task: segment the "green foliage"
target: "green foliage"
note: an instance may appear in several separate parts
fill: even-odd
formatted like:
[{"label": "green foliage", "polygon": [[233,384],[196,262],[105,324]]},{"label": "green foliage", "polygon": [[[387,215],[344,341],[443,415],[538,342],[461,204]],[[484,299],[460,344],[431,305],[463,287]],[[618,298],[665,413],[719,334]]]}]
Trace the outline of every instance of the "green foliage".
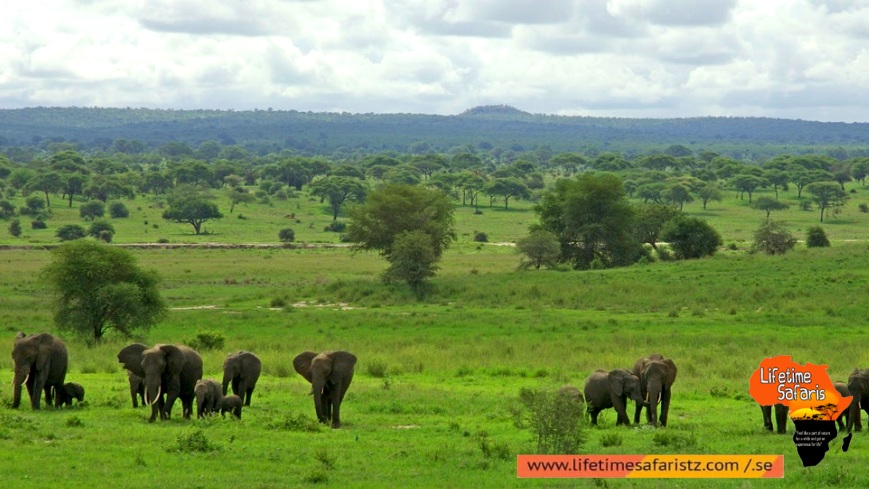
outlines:
[{"label": "green foliage", "polygon": [[[439,259],[443,252],[456,238],[455,228],[454,207],[448,196],[438,189],[397,184],[390,184],[371,192],[367,197],[365,203],[350,209],[350,222],[346,235],[348,240],[356,244],[359,249],[378,251],[389,260],[399,236],[410,233],[418,237],[421,232],[430,242],[429,248],[435,259]],[[423,265],[421,270],[427,268],[433,264]],[[408,245],[417,238],[409,238]],[[406,248],[405,253],[412,251]]]},{"label": "green foliage", "polygon": [[111,236],[113,236],[115,232],[114,226],[109,222],[105,220],[94,220],[88,230],[88,235],[99,238],[104,240],[103,236],[106,232],[109,236],[109,240],[107,242],[111,240]]},{"label": "green foliage", "polygon": [[336,232],[340,233],[345,231],[348,225],[344,222],[335,220],[331,222],[326,226],[324,227],[324,231],[329,232]]},{"label": "green foliage", "polygon": [[372,359],[367,362],[366,369],[369,376],[376,378],[383,378],[387,376],[387,365],[384,361],[377,359]]},{"label": "green foliage", "polygon": [[321,431],[320,424],[317,420],[301,413],[293,415],[287,415],[278,420],[273,420],[267,423],[268,428],[272,430],[297,432],[310,433],[315,433]]},{"label": "green foliage", "polygon": [[783,254],[793,249],[797,240],[783,223],[774,221],[767,221],[760,226],[755,232],[752,250],[756,252],[761,252],[772,255]]},{"label": "green foliage", "polygon": [[86,231],[82,226],[73,224],[71,224],[62,226],[57,230],[56,234],[58,238],[62,241],[70,241],[77,240],[83,238],[88,235]]},{"label": "green foliage", "polygon": [[662,240],[669,243],[676,259],[694,259],[706,256],[712,256],[723,243],[721,235],[703,219],[681,216],[668,221],[663,228],[661,235]]},{"label": "green foliage", "polygon": [[316,181],[310,187],[310,191],[311,195],[318,196],[322,199],[328,200],[332,210],[333,220],[336,220],[341,208],[345,202],[352,201],[361,201],[365,199],[366,188],[363,182],[355,178],[343,176],[329,176]]},{"label": "green foliage", "polygon": [[605,448],[622,446],[623,442],[623,438],[620,434],[616,433],[606,433],[601,436],[600,441],[601,446]]},{"label": "green foliage", "polygon": [[574,179],[559,179],[553,189],[545,194],[535,209],[539,214],[541,228],[556,235],[561,245],[562,257],[578,269],[588,269],[596,259],[607,268],[632,264],[640,255],[641,245],[636,238],[634,231],[635,215],[634,207],[629,203],[621,179],[611,174],[599,174],[585,173]]},{"label": "green foliage", "polygon": [[822,247],[830,247],[830,242],[824,230],[821,226],[812,226],[807,230],[806,241],[807,248]]},{"label": "green foliage", "polygon": [[103,217],[105,211],[103,203],[99,201],[90,201],[84,203],[80,205],[79,210],[80,217],[85,220],[92,220],[98,217]]},{"label": "green foliage", "polygon": [[290,243],[295,241],[295,231],[291,228],[284,228],[279,231],[278,236],[280,241],[286,243]]},{"label": "green foliage", "polygon": [[159,279],[156,273],[140,269],[129,251],[89,241],[80,240],[64,244],[52,251],[54,260],[43,269],[45,279],[55,292],[54,321],[58,329],[79,335],[93,342],[100,342],[108,330],[113,329],[128,337],[136,330],[146,331],[165,315],[166,307],[159,293]]},{"label": "green foliage", "polygon": [[201,330],[196,332],[194,336],[185,340],[184,343],[197,351],[204,351],[219,350],[223,349],[225,342],[225,338],[223,334],[217,331]]},{"label": "green foliage", "polygon": [[114,201],[109,204],[109,214],[111,218],[125,218],[129,217],[129,211],[126,206],[122,202],[118,201]]},{"label": "green foliage", "polygon": [[20,221],[21,220],[15,219],[10,222],[8,230],[11,235],[15,237],[21,237],[22,229]]},{"label": "green foliage", "polygon": [[846,191],[842,189],[838,183],[827,181],[821,181],[812,183],[806,186],[806,191],[808,192],[820,211],[820,222],[823,222],[825,213],[829,209],[836,209],[843,206],[849,197]]},{"label": "green foliage", "polygon": [[222,448],[209,440],[202,429],[198,428],[193,428],[184,433],[179,434],[174,445],[169,446],[166,451],[170,452],[195,453],[208,453],[222,450]]},{"label": "green foliage", "polygon": [[561,255],[560,246],[557,238],[552,232],[541,230],[536,230],[531,232],[528,236],[517,241],[516,246],[517,251],[526,257],[520,261],[519,269],[527,269],[533,266],[534,268],[539,270],[542,265],[548,268],[553,268],[557,265]]},{"label": "green foliage", "polygon": [[473,241],[476,242],[484,243],[488,242],[488,237],[487,233],[483,232],[475,232],[474,234]]},{"label": "green foliage", "polygon": [[858,208],[861,213],[869,213],[869,204],[865,203],[860,203],[859,205],[858,203]]},{"label": "green foliage", "polygon": [[431,237],[422,230],[401,233],[395,238],[391,252],[387,258],[390,264],[383,276],[385,282],[389,283],[394,280],[404,281],[413,288],[418,290],[426,280],[434,276],[439,267],[435,264],[440,260],[433,246]]},{"label": "green foliage", "polygon": [[11,203],[7,200],[0,200],[0,219],[7,219],[14,216],[15,212],[16,206]]},{"label": "green foliage", "polygon": [[523,427],[526,423],[537,435],[537,453],[544,454],[565,454],[578,453],[586,438],[583,428],[585,423],[584,418],[585,406],[575,398],[544,390],[537,390],[526,388],[521,388],[519,396],[519,401],[528,414],[528,420],[517,423]]},{"label": "green foliage", "polygon": [[751,205],[752,208],[765,212],[767,222],[769,219],[772,211],[779,211],[789,209],[788,205],[770,197],[760,197],[754,201]]},{"label": "green foliage", "polygon": [[165,219],[181,223],[187,223],[192,225],[196,235],[200,235],[202,224],[207,221],[224,217],[212,200],[212,196],[207,192],[199,188],[188,186],[183,186],[177,188],[168,201],[169,207],[161,215]]},{"label": "green foliage", "polygon": [[43,219],[41,216],[31,221],[31,228],[34,229],[47,229],[47,224]]},{"label": "green foliage", "polygon": [[23,215],[36,215],[46,209],[46,204],[45,200],[40,197],[36,196],[31,196],[26,199],[25,203],[25,207],[20,209],[20,213]]}]

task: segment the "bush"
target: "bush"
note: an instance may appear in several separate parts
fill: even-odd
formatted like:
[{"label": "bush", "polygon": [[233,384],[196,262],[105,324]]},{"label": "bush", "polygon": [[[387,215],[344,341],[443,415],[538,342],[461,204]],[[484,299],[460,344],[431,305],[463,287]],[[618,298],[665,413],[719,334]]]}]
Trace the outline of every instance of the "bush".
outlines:
[{"label": "bush", "polygon": [[771,221],[761,225],[754,234],[754,242],[751,250],[758,252],[763,252],[772,255],[783,254],[793,249],[797,241],[795,237],[788,231],[782,223]]},{"label": "bush", "polygon": [[178,435],[175,445],[168,448],[167,451],[172,452],[182,452],[186,453],[195,452],[199,452],[206,453],[220,450],[220,447],[209,441],[201,429],[197,428],[185,434]]},{"label": "bush", "polygon": [[26,207],[19,210],[20,214],[24,215],[28,214],[33,215],[39,214],[42,210],[46,208],[46,204],[45,200],[41,197],[33,195],[27,198],[25,202]]},{"label": "bush", "polygon": [[106,230],[102,230],[96,237],[96,238],[107,243],[111,243],[114,233],[110,231]]},{"label": "bush", "polygon": [[324,231],[329,232],[336,232],[340,233],[345,231],[347,226],[345,222],[338,221],[334,221],[327,225],[324,229]]},{"label": "bush", "polygon": [[669,243],[676,259],[691,259],[712,256],[723,242],[720,234],[703,219],[679,216],[667,222],[661,232],[661,240]]},{"label": "bush", "polygon": [[803,211],[812,211],[812,202],[807,200],[806,201],[802,201],[800,204],[800,209]]},{"label": "bush", "polygon": [[125,205],[121,202],[117,201],[109,204],[109,214],[111,218],[125,218],[129,217],[129,211]]},{"label": "bush", "polygon": [[427,279],[433,277],[439,267],[436,264],[439,258],[436,254],[431,238],[426,232],[416,230],[402,233],[397,236],[394,241],[391,254],[386,258],[391,264],[384,273],[383,278],[384,282],[388,283],[394,280],[402,280],[419,292],[423,291],[422,286]]},{"label": "bush", "polygon": [[[548,391],[524,388],[520,390],[519,399],[522,405],[529,414],[527,424],[537,435],[537,453],[544,454],[561,454],[580,453],[579,449],[585,440],[585,435],[583,431],[585,406],[575,398]],[[523,428],[526,422],[516,422]]]},{"label": "bush", "polygon": [[858,206],[859,211],[863,213],[869,213],[869,204],[864,203],[860,203]]},{"label": "bush", "polygon": [[213,331],[205,331],[199,330],[193,338],[188,339],[184,342],[195,350],[203,351],[214,350],[218,350],[224,348],[225,338],[221,333]]},{"label": "bush", "polygon": [[58,238],[62,241],[70,241],[78,239],[84,238],[87,234],[86,230],[81,226],[73,224],[65,225],[59,228],[56,234]]},{"label": "bush", "polygon": [[[112,235],[116,232],[112,224],[105,220],[95,220],[90,226],[88,230],[88,235],[98,238],[104,233]],[[111,241],[111,238],[108,239]]]},{"label": "bush", "polygon": [[813,226],[808,229],[807,234],[806,241],[807,247],[811,248],[816,247],[830,247],[830,242],[825,232],[822,227],[818,226]]},{"label": "bush", "polygon": [[48,228],[46,222],[40,217],[38,217],[32,221],[31,222],[31,228],[34,229],[44,229]]},{"label": "bush", "polygon": [[10,222],[10,224],[8,229],[10,234],[15,237],[20,237],[22,231],[21,226],[20,220],[16,219]]},{"label": "bush", "polygon": [[278,236],[280,241],[287,243],[294,242],[295,238],[295,231],[291,228],[284,228],[279,231]]},{"label": "bush", "polygon": [[98,217],[104,217],[104,206],[102,202],[96,201],[90,201],[92,202],[87,202],[81,205],[79,209],[80,217],[86,220],[92,220]]},{"label": "bush", "polygon": [[486,233],[484,232],[477,232],[474,234],[473,241],[476,242],[480,242],[484,243],[488,242],[488,237]]},{"label": "bush", "polygon": [[0,219],[4,219],[9,218],[14,216],[16,207],[7,200],[0,200]]}]

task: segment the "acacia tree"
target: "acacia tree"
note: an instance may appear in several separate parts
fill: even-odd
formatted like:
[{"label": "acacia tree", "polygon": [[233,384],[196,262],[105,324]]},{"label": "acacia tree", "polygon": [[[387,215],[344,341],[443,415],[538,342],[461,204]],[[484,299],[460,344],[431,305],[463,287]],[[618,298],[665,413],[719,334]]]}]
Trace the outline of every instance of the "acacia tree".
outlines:
[{"label": "acacia tree", "polygon": [[558,239],[553,233],[543,230],[538,229],[533,231],[527,236],[517,241],[516,246],[517,251],[523,254],[527,259],[520,262],[519,269],[527,269],[533,266],[535,269],[539,270],[541,266],[553,267],[557,264],[560,257],[560,249]]},{"label": "acacia tree", "polygon": [[714,181],[711,181],[706,184],[698,188],[697,193],[703,203],[703,209],[706,210],[708,201],[714,201],[721,202],[722,198],[722,194],[718,183]]},{"label": "acacia tree", "polygon": [[162,217],[165,219],[181,223],[187,223],[192,225],[196,235],[200,235],[202,224],[210,219],[219,219],[223,217],[216,204],[211,201],[212,197],[205,191],[196,187],[186,186],[180,186],[169,199],[169,208],[164,211]]},{"label": "acacia tree", "polygon": [[484,190],[487,194],[493,197],[498,196],[503,198],[505,205],[505,209],[507,209],[510,198],[526,198],[530,196],[530,192],[527,186],[520,180],[514,177],[507,177],[503,178],[496,178],[485,185]]},{"label": "acacia tree", "polygon": [[830,181],[813,182],[806,186],[806,191],[812,196],[812,200],[816,203],[820,211],[820,221],[823,222],[824,216],[826,210],[840,207],[844,205],[848,199],[848,195],[846,191],[841,188],[838,183]]},{"label": "acacia tree", "polygon": [[[435,271],[434,265],[441,257],[443,252],[456,238],[454,214],[454,206],[448,195],[439,189],[401,184],[388,184],[368,194],[364,203],[353,207],[348,211],[350,220],[345,237],[356,245],[356,249],[377,251],[391,263],[397,263],[407,271],[414,272],[399,276],[413,285],[421,283],[416,277],[428,278],[434,274],[407,266],[412,257],[426,255],[426,270]],[[423,235],[430,246],[431,256],[425,253],[418,248]],[[385,279],[397,278],[393,271],[387,271]],[[397,244],[401,244],[399,255],[393,257]],[[404,241],[397,241],[399,236],[404,236]]]},{"label": "acacia tree", "polygon": [[629,202],[621,180],[613,174],[597,174],[585,173],[575,178],[557,180],[552,191],[545,193],[535,209],[539,216],[541,228],[556,234],[560,243],[563,261],[569,261],[576,269],[589,269],[594,260],[606,267],[623,266],[633,263],[640,255],[642,247],[634,232],[635,209]]},{"label": "acacia tree", "polygon": [[661,239],[669,243],[677,259],[693,259],[713,255],[722,242],[721,235],[704,220],[698,218],[682,216],[677,216],[666,223],[661,233]]},{"label": "acacia tree", "polygon": [[76,240],[64,244],[53,250],[54,259],[43,271],[45,277],[55,292],[54,321],[58,328],[83,336],[91,343],[99,343],[108,331],[114,329],[127,337],[137,330],[146,331],[163,317],[167,308],[159,293],[159,276],[154,272],[139,268],[133,256],[126,250],[87,240]]},{"label": "acacia tree", "polygon": [[342,206],[349,200],[353,200],[360,201],[364,199],[366,189],[363,183],[359,180],[355,178],[343,176],[328,176],[317,181],[310,186],[310,194],[321,197],[321,202],[328,199],[333,215],[333,221],[337,220],[338,215]]},{"label": "acacia tree", "polygon": [[784,203],[769,197],[761,197],[751,204],[751,208],[763,211],[766,213],[766,221],[768,222],[772,211],[786,210],[790,207]]}]

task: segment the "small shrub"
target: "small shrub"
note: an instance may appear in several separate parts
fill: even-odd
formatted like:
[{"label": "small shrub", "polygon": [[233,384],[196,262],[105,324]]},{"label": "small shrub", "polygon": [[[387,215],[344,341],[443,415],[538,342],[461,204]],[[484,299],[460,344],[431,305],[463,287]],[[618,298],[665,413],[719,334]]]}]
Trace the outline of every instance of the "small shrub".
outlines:
[{"label": "small shrub", "polygon": [[493,442],[489,436],[484,432],[477,435],[477,443],[483,454],[484,458],[488,459],[491,458],[496,458],[502,460],[510,460],[513,456],[509,447],[506,443],[501,443]]},{"label": "small shrub", "polygon": [[270,307],[275,308],[282,308],[286,306],[287,304],[286,299],[282,297],[274,297],[270,302]]},{"label": "small shrub", "polygon": [[346,223],[339,221],[332,221],[330,224],[324,227],[324,231],[329,232],[334,232],[341,233],[346,230]]},{"label": "small shrub", "polygon": [[818,226],[813,226],[808,229],[807,234],[806,243],[807,247],[811,248],[816,247],[830,247],[830,242],[825,232],[822,227]]},{"label": "small shrub", "polygon": [[327,449],[321,447],[315,451],[314,455],[315,459],[321,463],[323,469],[328,470],[333,470],[338,456],[331,452]]},{"label": "small shrub", "polygon": [[367,371],[370,376],[376,378],[382,378],[386,377],[387,373],[387,367],[386,363],[378,359],[371,359],[367,364]]},{"label": "small shrub", "polygon": [[104,205],[99,201],[91,201],[85,203],[81,205],[79,209],[80,217],[85,220],[92,220],[98,217],[103,217],[105,212]]},{"label": "small shrub", "polygon": [[488,238],[487,233],[483,232],[477,232],[474,234],[473,241],[475,242],[479,242],[484,243],[488,242]]},{"label": "small shrub", "polygon": [[169,243],[169,239],[167,238],[159,238],[157,241],[157,243],[164,244]]},{"label": "small shrub", "polygon": [[16,207],[7,200],[0,200],[0,219],[4,219],[9,218],[14,216]]},{"label": "small shrub", "polygon": [[125,218],[129,217],[129,211],[125,205],[122,202],[116,201],[109,204],[109,214],[111,218]]},{"label": "small shrub", "polygon": [[66,419],[66,426],[69,427],[80,427],[84,426],[84,424],[78,416],[73,415]]},{"label": "small shrub", "polygon": [[585,440],[585,435],[583,431],[585,405],[573,397],[560,395],[556,392],[524,388],[520,390],[519,401],[529,413],[527,422],[516,424],[528,426],[537,434],[537,453],[544,454],[558,454],[579,453],[579,449]]},{"label": "small shrub", "polygon": [[220,450],[220,447],[210,442],[201,429],[196,428],[188,432],[178,435],[175,445],[170,446],[167,450],[169,452],[197,452],[206,453]]},{"label": "small shrub", "polygon": [[600,441],[602,447],[610,447],[621,446],[623,442],[622,436],[617,433],[607,433],[602,435]]},{"label": "small shrub", "polygon": [[328,482],[329,478],[325,470],[321,468],[314,468],[303,477],[303,482],[310,484],[319,484]]},{"label": "small shrub", "polygon": [[869,213],[869,204],[864,203],[860,203],[858,206],[859,211],[863,213]]},{"label": "small shrub", "polygon": [[[88,230],[88,235],[95,237],[100,238],[104,232],[113,235],[116,231],[111,223],[105,220],[95,220],[90,226]],[[111,242],[111,236],[110,236],[107,242]]]},{"label": "small shrub", "polygon": [[800,209],[803,211],[812,211],[812,202],[807,200],[800,203]]},{"label": "small shrub", "polygon": [[753,251],[766,253],[772,255],[783,254],[793,249],[797,241],[795,237],[790,233],[782,223],[773,221],[762,224],[754,234],[754,242],[752,248]]},{"label": "small shrub", "polygon": [[279,231],[278,236],[280,241],[287,243],[294,242],[295,238],[295,231],[291,228],[284,228]]},{"label": "small shrub", "polygon": [[70,241],[83,238],[87,235],[85,229],[81,226],[73,224],[65,225],[59,228],[56,234],[58,238],[62,241]]},{"label": "small shrub", "polygon": [[273,421],[267,424],[268,428],[275,430],[298,432],[320,432],[320,423],[316,420],[304,415],[304,414],[299,413],[295,415],[288,415],[282,419],[277,421]]},{"label": "small shrub", "polygon": [[114,233],[110,231],[106,230],[102,230],[96,238],[102,241],[107,243],[111,243]]},{"label": "small shrub", "polygon": [[213,331],[203,331],[201,330],[196,333],[194,337],[185,341],[187,345],[196,350],[206,351],[211,350],[221,349],[224,347],[225,339],[221,333]]},{"label": "small shrub", "polygon": [[20,220],[16,219],[11,221],[8,229],[10,234],[14,237],[20,237],[22,230]]},{"label": "small shrub", "polygon": [[47,229],[47,224],[42,218],[38,218],[32,221],[31,222],[31,228],[34,229]]}]

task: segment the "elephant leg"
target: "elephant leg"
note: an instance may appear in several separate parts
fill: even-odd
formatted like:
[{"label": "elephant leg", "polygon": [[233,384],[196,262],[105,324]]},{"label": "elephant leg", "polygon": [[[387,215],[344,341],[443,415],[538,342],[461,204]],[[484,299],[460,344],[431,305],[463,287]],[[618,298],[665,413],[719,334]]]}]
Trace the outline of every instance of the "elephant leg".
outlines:
[{"label": "elephant leg", "polygon": [[771,432],[773,431],[772,414],[772,406],[760,406],[762,411],[764,429]]},{"label": "elephant leg", "polygon": [[253,391],[254,391],[254,387],[248,387],[245,392],[244,395],[244,406],[250,406],[251,399]]},{"label": "elephant leg", "polygon": [[332,408],[331,426],[334,430],[340,428],[340,412],[341,398],[340,389],[336,388],[332,394],[331,410]]},{"label": "elephant leg", "polygon": [[778,434],[786,434],[787,431],[788,407],[782,404],[776,404],[774,408],[775,412],[777,431]]},{"label": "elephant leg", "polygon": [[612,401],[613,407],[617,414],[616,426],[623,425],[630,425],[630,421],[626,411],[626,398],[613,396]]},{"label": "elephant leg", "polygon": [[670,403],[671,396],[671,392],[668,387],[662,394],[661,405],[661,409],[659,418],[659,422],[661,426],[666,427],[667,422]]},{"label": "elephant leg", "polygon": [[599,412],[598,410],[594,409],[588,411],[589,414],[591,418],[591,424],[593,425],[597,425],[597,419]]},{"label": "elephant leg", "polygon": [[153,423],[157,418],[158,414],[159,413],[162,419],[162,403],[158,400],[151,405],[152,411],[152,413],[149,419],[149,422]]},{"label": "elephant leg", "polygon": [[641,402],[637,402],[635,406],[634,424],[639,424],[640,422],[641,413],[643,408],[643,404]]}]

